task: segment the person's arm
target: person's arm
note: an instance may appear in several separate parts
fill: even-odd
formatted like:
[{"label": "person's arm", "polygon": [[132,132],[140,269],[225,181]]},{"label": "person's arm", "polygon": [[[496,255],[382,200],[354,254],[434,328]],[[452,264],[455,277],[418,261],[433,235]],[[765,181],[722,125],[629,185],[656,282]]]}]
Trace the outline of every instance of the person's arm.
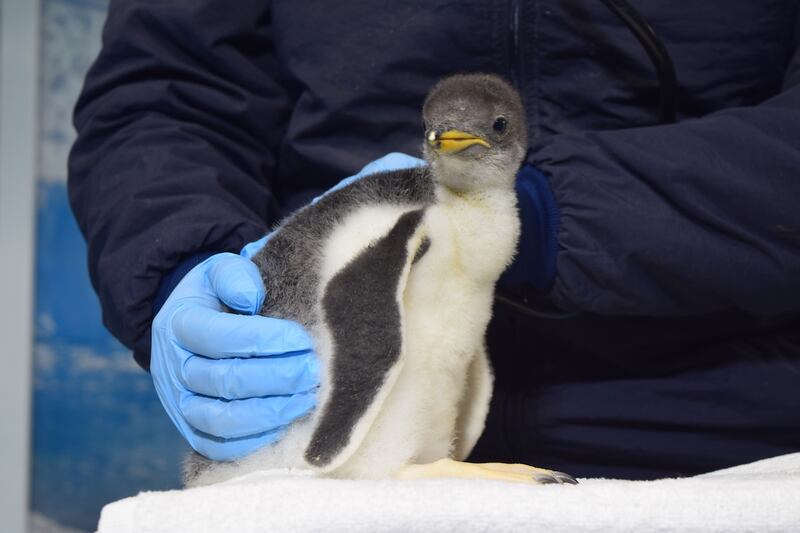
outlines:
[{"label": "person's arm", "polygon": [[246,243],[258,239],[279,213],[269,180],[275,176],[276,153],[291,106],[273,53],[269,25],[270,2],[263,0],[239,0],[234,4],[220,0],[185,0],[165,2],[138,0],[111,0],[101,53],[90,71],[75,112],[75,124],[79,134],[69,161],[69,191],[72,208],[88,243],[90,276],[102,303],[104,323],[113,334],[133,350],[141,365],[149,365],[150,323],[154,314],[152,303],[162,277],[181,263],[182,274],[214,252],[237,251]]},{"label": "person's arm", "polygon": [[690,315],[728,309],[766,315],[800,311],[800,49],[792,57],[780,93],[757,106],[729,109],[677,124],[623,130],[563,134],[546,139],[533,148],[529,162],[548,176],[560,211],[556,276],[549,297],[562,309],[617,315]]}]

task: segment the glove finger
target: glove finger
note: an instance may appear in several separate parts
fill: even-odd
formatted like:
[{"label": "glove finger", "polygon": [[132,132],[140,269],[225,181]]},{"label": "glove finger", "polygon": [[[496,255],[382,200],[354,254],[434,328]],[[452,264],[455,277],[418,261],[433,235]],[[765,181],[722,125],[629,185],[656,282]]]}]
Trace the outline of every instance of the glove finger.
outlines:
[{"label": "glove finger", "polygon": [[393,152],[383,156],[380,158],[369,163],[365,166],[355,175],[345,178],[321,195],[312,200],[310,204],[315,204],[323,197],[335,191],[339,190],[368,175],[389,170],[396,170],[410,168],[425,165],[425,161],[421,159],[399,152]]},{"label": "glove finger", "polygon": [[250,454],[262,447],[279,440],[287,431],[287,427],[281,427],[270,431],[255,435],[233,439],[217,438],[199,431],[193,431],[188,439],[193,449],[207,458],[218,461],[229,461],[241,458]]},{"label": "glove finger", "polygon": [[356,178],[379,172],[390,170],[396,170],[416,167],[425,165],[425,161],[401,152],[393,152],[385,155],[380,158],[369,163],[359,171],[359,173],[352,177]]},{"label": "glove finger", "polygon": [[227,401],[196,395],[187,395],[181,399],[180,409],[186,421],[195,429],[216,437],[231,439],[263,433],[288,424],[309,412],[316,405],[316,392],[311,392],[285,396],[276,396]]},{"label": "glove finger", "polygon": [[312,351],[292,356],[266,358],[260,357],[248,358],[212,359],[196,356],[189,357],[183,365],[181,371],[182,382],[187,389],[202,395],[231,400],[267,396],[295,394],[312,390],[319,384],[319,365],[317,356]]},{"label": "glove finger", "polygon": [[178,344],[183,348],[193,353],[212,358],[266,356],[308,351],[313,350],[313,340],[306,330],[298,323],[291,321],[271,318],[258,315],[248,316],[222,312],[202,306],[195,305],[182,307],[176,311],[172,318],[172,330]]},{"label": "glove finger", "polygon": [[271,237],[273,233],[271,232],[256,241],[254,241],[245,245],[240,252],[241,256],[248,259],[252,259],[266,244]]},{"label": "glove finger", "polygon": [[256,265],[248,259],[239,255],[228,253],[217,254],[215,261],[209,265],[206,275],[209,283],[213,291],[221,301],[229,307],[237,311],[250,314],[254,314],[261,309],[265,296],[265,288],[259,271]]},{"label": "glove finger", "polygon": [[352,183],[357,180],[363,177],[362,175],[358,174],[345,178],[329,189],[319,196],[312,199],[311,204],[314,205],[321,199],[327,195],[334,192],[344,188]]}]

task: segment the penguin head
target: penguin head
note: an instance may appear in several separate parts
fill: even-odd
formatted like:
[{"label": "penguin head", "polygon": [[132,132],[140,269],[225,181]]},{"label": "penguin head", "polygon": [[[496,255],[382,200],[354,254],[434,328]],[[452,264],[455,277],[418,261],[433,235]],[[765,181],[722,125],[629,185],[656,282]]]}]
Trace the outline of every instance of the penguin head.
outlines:
[{"label": "penguin head", "polygon": [[457,192],[477,191],[494,188],[513,188],[514,178],[527,150],[527,132],[524,109],[517,91],[499,77],[487,74],[468,74],[449,77],[439,82],[430,92],[423,106],[423,117],[425,124],[425,138],[423,153],[439,183]]}]

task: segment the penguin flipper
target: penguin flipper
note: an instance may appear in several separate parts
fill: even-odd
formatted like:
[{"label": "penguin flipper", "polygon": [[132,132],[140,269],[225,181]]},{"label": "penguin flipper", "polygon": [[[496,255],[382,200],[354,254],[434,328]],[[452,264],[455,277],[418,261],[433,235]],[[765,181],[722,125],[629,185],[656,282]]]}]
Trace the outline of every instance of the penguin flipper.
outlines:
[{"label": "penguin flipper", "polygon": [[333,347],[329,371],[331,390],[305,453],[305,461],[322,471],[331,471],[346,461],[359,446],[375,419],[400,370],[403,355],[402,297],[410,268],[415,259],[423,237],[415,237],[425,211],[420,209],[403,213],[387,234],[363,250],[330,280],[324,291],[322,307],[326,325],[330,331]]}]

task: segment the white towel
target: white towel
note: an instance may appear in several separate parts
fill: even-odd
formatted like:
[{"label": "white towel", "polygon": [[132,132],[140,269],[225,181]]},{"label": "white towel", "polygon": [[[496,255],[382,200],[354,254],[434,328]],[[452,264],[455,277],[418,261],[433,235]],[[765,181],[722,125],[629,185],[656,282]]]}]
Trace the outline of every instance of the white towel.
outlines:
[{"label": "white towel", "polygon": [[106,505],[101,514],[98,533],[154,533],[158,532],[235,533],[299,531],[320,532],[413,532],[417,531],[488,532],[518,531],[555,533],[592,532],[800,532],[800,452],[695,477],[644,482],[603,479],[582,479],[580,485],[550,485],[532,486],[492,481],[453,479],[402,481],[355,481],[320,479],[307,474],[282,471],[253,473],[221,484],[180,491],[147,492]]}]

